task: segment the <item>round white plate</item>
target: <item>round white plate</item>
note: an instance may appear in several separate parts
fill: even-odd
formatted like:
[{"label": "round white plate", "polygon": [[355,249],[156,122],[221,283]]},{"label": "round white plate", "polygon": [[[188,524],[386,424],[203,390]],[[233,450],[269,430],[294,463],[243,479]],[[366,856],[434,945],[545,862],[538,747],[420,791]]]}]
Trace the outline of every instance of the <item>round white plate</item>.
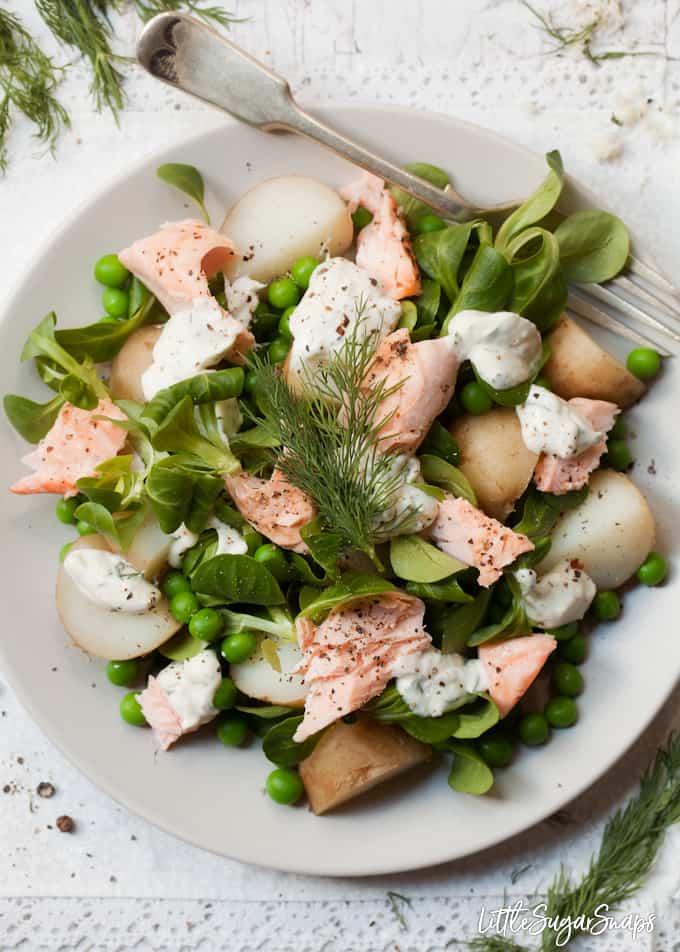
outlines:
[{"label": "round white plate", "polygon": [[[167,753],[157,752],[151,732],[128,727],[118,716],[119,690],[107,682],[103,663],[70,646],[56,616],[53,593],[58,551],[67,534],[53,517],[54,497],[19,497],[1,493],[4,555],[0,578],[6,609],[0,652],[3,667],[28,712],[71,761],[114,798],[161,828],[204,848],[244,861],[310,874],[363,875],[401,871],[447,861],[496,844],[548,816],[599,778],[639,735],[668,696],[680,672],[680,642],[673,623],[679,608],[677,576],[659,590],[639,590],[626,596],[623,619],[596,632],[585,669],[586,691],[579,701],[580,723],[573,729],[557,733],[544,749],[521,753],[512,767],[500,772],[492,794],[477,798],[453,793],[447,786],[445,764],[410,775],[326,817],[316,817],[306,808],[277,807],[262,790],[270,766],[255,743],[247,750],[224,749],[209,733],[194,737]],[[349,180],[356,171],[317,146],[292,136],[270,136],[226,120],[224,127],[157,155],[114,183],[94,201],[77,211],[36,259],[5,311],[0,340],[0,377],[3,391],[47,399],[32,367],[19,365],[19,353],[29,330],[52,308],[63,325],[84,324],[100,317],[99,292],[92,279],[92,263],[103,253],[117,250],[168,220],[194,214],[183,198],[158,181],[153,171],[161,161],[184,161],[196,165],[206,177],[214,220],[245,190],[260,179],[289,172],[313,175],[337,186]],[[400,162],[417,159],[439,164],[454,174],[457,187],[471,198],[489,202],[527,195],[545,174],[544,160],[482,129],[446,118],[391,108],[346,107],[327,114],[328,120]],[[636,465],[633,475],[648,495],[664,536],[678,520],[672,500],[671,475],[680,472],[672,395],[674,370],[668,370],[639,410],[632,411]],[[0,484],[7,486],[24,471],[18,459],[27,448],[3,420]],[[646,474],[651,458],[656,459],[656,476]],[[670,538],[660,539],[662,550],[670,547]]]}]

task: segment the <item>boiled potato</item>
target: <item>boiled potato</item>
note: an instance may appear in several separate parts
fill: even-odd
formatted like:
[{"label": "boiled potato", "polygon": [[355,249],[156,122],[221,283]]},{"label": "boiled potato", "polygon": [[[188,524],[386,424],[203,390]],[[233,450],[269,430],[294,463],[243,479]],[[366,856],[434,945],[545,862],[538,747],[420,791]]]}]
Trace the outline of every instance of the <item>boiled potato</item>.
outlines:
[{"label": "boiled potato", "polygon": [[514,409],[499,407],[481,415],[467,415],[457,418],[450,427],[451,434],[458,444],[461,453],[459,467],[470,482],[477,496],[480,507],[492,517],[502,520],[509,514],[531,480],[539,456],[528,449],[522,440],[520,424]]},{"label": "boiled potato", "polygon": [[130,336],[112,362],[111,374],[109,384],[111,392],[114,398],[131,400],[142,404],[146,402],[142,387],[141,378],[143,373],[151,364],[153,359],[152,352],[156,342],[161,333],[162,327],[154,325],[138,329]]},{"label": "boiled potato", "polygon": [[270,704],[294,707],[303,707],[308,690],[302,677],[291,673],[301,660],[301,651],[295,642],[280,642],[276,646],[281,668],[280,672],[276,671],[259,651],[244,663],[230,665],[230,675],[239,690],[250,697]]},{"label": "boiled potato", "polygon": [[[64,627],[75,644],[89,654],[109,660],[124,660],[146,655],[171,637],[182,625],[170,615],[166,600],[162,598],[153,610],[142,614],[116,612],[94,605],[77,587],[62,565],[57,576],[56,601],[57,611]],[[94,548],[106,550],[110,548],[104,538],[93,534],[79,539],[72,548]]]},{"label": "boiled potato", "polygon": [[591,477],[589,494],[579,506],[563,514],[553,530],[551,550],[538,567],[539,573],[547,572],[559,561],[565,558],[579,560],[599,589],[609,589],[619,587],[632,576],[654,545],[655,533],[654,519],[647,502],[633,482],[626,475],[610,470],[600,470]]},{"label": "boiled potato", "polygon": [[150,513],[136,533],[128,549],[123,555],[138,571],[143,573],[147,580],[154,581],[162,574],[167,565],[170,548],[173,541],[172,537],[162,532],[154,515]]},{"label": "boiled potato", "polygon": [[551,356],[542,371],[554,392],[565,399],[576,397],[585,397],[610,401],[625,409],[641,398],[646,388],[644,384],[630,373],[623,365],[605,350],[581,327],[568,317],[563,316],[547,339],[551,352]]},{"label": "boiled potato", "polygon": [[396,726],[377,722],[369,717],[360,715],[353,725],[338,721],[322,736],[311,755],[300,763],[299,771],[313,812],[320,815],[365,792],[412,767],[430,760],[432,755],[431,747],[416,740]]},{"label": "boiled potato", "polygon": [[248,275],[259,281],[266,282],[288,271],[297,259],[306,255],[318,256],[326,249],[331,256],[342,255],[353,241],[353,224],[346,205],[335,190],[317,179],[291,175],[265,180],[252,188],[231,208],[220,229],[245,257],[245,261],[236,261],[227,272],[230,279],[238,275]]}]

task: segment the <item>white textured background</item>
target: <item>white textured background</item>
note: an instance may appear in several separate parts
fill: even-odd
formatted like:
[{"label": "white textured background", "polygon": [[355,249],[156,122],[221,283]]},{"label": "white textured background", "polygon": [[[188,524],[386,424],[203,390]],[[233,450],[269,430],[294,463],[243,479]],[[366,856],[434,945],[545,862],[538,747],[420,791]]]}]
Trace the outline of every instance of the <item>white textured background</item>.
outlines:
[{"label": "white textured background", "polygon": [[[172,839],[120,809],[67,764],[23,714],[6,683],[0,680],[0,949],[272,950],[276,952],[353,952],[357,950],[440,950],[474,934],[481,906],[497,907],[503,895],[524,897],[544,888],[561,861],[578,874],[585,866],[607,815],[621,802],[672,725],[680,723],[678,694],[632,752],[594,789],[560,815],[498,849],[435,870],[378,880],[316,880],[247,867],[206,854]],[[452,114],[496,129],[539,151],[560,147],[567,169],[616,206],[671,274],[676,269],[680,244],[680,144],[680,0],[623,0],[623,17],[614,0],[535,0],[536,8],[555,11],[559,23],[579,27],[599,14],[606,24],[596,34],[595,50],[630,50],[642,54],[592,65],[576,49],[557,56],[524,5],[514,0],[234,0],[230,8],[249,20],[234,27],[232,37],[287,76],[302,103],[341,100],[393,102]],[[76,64],[61,90],[74,122],[53,159],[38,154],[29,129],[18,121],[11,140],[11,165],[0,185],[0,259],[5,287],[30,265],[34,244],[71,214],[73,208],[138,157],[220,121],[218,115],[131,70],[127,85],[129,104],[118,128],[109,116],[94,114],[87,92],[88,72]],[[661,917],[655,934],[633,941],[623,933],[579,943],[582,950],[671,950],[680,948],[680,864],[677,831],[668,840],[655,875],[631,908]],[[32,0],[9,0],[48,48],[51,41],[33,10]],[[119,51],[131,51],[138,25],[129,17],[115,20]],[[71,836],[57,832],[53,821],[64,812],[78,824]],[[31,637],[12,628],[10,606],[5,606],[3,637]],[[51,781],[58,791],[51,800],[34,794],[40,781]],[[187,810],[200,808],[200,792],[187,787]],[[393,900],[403,910],[403,924],[390,906],[389,890],[411,901]],[[451,827],[442,836],[455,836],[455,803],[452,799]]]}]

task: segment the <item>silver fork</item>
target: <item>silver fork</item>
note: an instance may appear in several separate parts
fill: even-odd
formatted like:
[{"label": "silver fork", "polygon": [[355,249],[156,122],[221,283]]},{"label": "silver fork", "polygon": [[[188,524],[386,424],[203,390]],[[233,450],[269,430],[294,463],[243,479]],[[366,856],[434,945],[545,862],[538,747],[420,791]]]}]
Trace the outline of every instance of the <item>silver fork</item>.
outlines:
[{"label": "silver fork", "polygon": [[[471,203],[450,186],[443,190],[393,164],[306,113],[294,101],[288,83],[229,40],[188,14],[162,13],[149,21],[138,40],[137,51],[138,61],[150,74],[168,84],[193,95],[264,131],[293,131],[316,141],[357,165],[396,185],[431,207],[445,219],[460,221],[480,217],[497,222],[502,221],[520,202],[511,202],[489,207],[480,207]],[[638,259],[631,257],[626,272],[602,286],[582,285],[570,289],[568,306],[575,314],[638,343],[655,347],[662,355],[672,356],[671,350],[639,331],[639,324],[680,344],[680,293],[664,277]],[[638,329],[631,328],[622,317],[638,325]]]}]

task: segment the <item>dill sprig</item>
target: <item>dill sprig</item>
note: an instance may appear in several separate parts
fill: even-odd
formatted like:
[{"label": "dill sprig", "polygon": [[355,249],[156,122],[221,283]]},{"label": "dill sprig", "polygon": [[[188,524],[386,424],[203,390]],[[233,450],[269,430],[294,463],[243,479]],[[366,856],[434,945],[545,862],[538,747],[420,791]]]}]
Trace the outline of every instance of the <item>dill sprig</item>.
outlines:
[{"label": "dill sprig", "polygon": [[123,75],[118,66],[129,61],[129,58],[112,52],[112,29],[108,17],[111,11],[118,8],[120,4],[107,0],[36,0],[37,9],[46,24],[61,43],[78,51],[90,64],[92,71],[90,90],[98,112],[107,107],[116,119],[124,106]]},{"label": "dill sprig", "polygon": [[[381,380],[368,393],[362,386],[375,352],[375,336],[363,336],[360,330],[361,314],[354,329],[346,338],[342,348],[330,356],[326,364],[305,380],[302,395],[295,395],[278,369],[255,354],[252,359],[258,378],[258,405],[265,418],[258,423],[276,436],[282,448],[276,464],[290,482],[311,497],[317,506],[324,529],[337,534],[345,546],[362,550],[379,565],[374,546],[385,533],[384,516],[394,503],[403,480],[393,455],[381,452],[377,445],[378,434],[387,419],[380,415],[382,402],[400,386],[387,388]],[[406,527],[413,514],[406,512],[395,517],[389,528],[392,533]]]},{"label": "dill sprig", "polygon": [[548,51],[552,53],[559,53],[570,47],[577,47],[589,61],[595,65],[599,65],[603,60],[618,59],[631,56],[652,56],[657,55],[652,51],[640,51],[610,50],[598,52],[593,51],[592,44],[598,31],[603,24],[600,16],[596,16],[581,27],[574,28],[557,26],[550,15],[546,15],[537,10],[526,0],[521,0],[522,4],[527,8],[540,24],[543,31],[550,38],[555,41],[555,45]]},{"label": "dill sprig", "polygon": [[181,9],[207,22],[211,22],[227,28],[233,23],[242,22],[231,13],[220,6],[207,6],[199,0],[132,0],[132,4],[140,17],[145,21],[158,14],[166,12],[172,12]]},{"label": "dill sprig", "polygon": [[55,65],[52,59],[44,53],[23,26],[18,18],[7,11],[0,9],[0,170],[5,171],[7,162],[6,140],[11,126],[13,109],[18,110],[36,126],[36,137],[52,150],[61,128],[69,125],[69,117],[63,106],[57,101],[54,92],[61,79],[62,67]]}]

